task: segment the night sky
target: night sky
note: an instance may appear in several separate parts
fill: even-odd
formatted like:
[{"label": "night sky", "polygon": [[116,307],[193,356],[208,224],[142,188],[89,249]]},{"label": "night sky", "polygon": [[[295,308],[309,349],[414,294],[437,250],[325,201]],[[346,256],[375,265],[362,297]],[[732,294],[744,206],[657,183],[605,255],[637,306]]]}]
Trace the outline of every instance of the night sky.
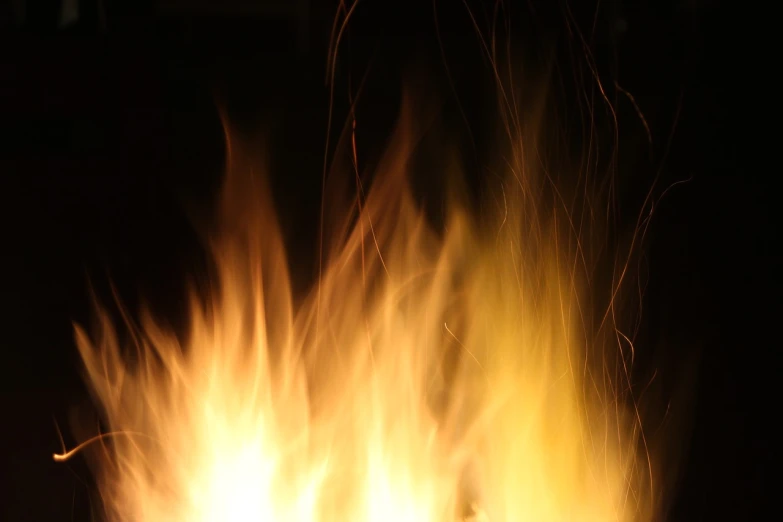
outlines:
[{"label": "night sky", "polygon": [[[70,321],[89,322],[88,277],[105,293],[110,277],[132,309],[141,294],[178,325],[186,282],[207,263],[194,223],[206,218],[222,173],[223,141],[216,106],[218,101],[240,129],[264,128],[272,151],[273,183],[291,258],[314,260],[328,100],[324,79],[328,36],[336,7],[330,2],[311,2],[308,26],[281,15],[273,17],[247,1],[226,2],[221,12],[175,7],[165,10],[151,2],[107,3],[102,10],[86,1],[76,22],[59,28],[59,2],[29,2],[24,21],[7,7],[0,7],[0,141],[1,313],[0,519],[11,521],[87,520],[90,475],[83,461],[60,465],[50,459],[59,446],[55,420],[70,439],[68,412],[85,398]],[[748,61],[758,51],[742,48],[740,13],[710,0],[571,2],[509,2],[520,52],[533,65],[553,64],[553,78],[586,71],[579,34],[586,38],[599,75],[617,101],[620,124],[621,219],[630,220],[656,175],[658,191],[683,179],[659,201],[644,247],[647,279],[641,335],[643,375],[657,368],[663,382],[659,391],[685,419],[665,436],[684,442],[668,521],[758,520],[767,509],[772,451],[772,356],[777,347],[779,255],[774,251],[772,168],[757,168],[758,151],[750,149]],[[456,91],[469,124],[481,127],[487,86],[480,52],[462,1],[406,2],[367,0],[359,7],[344,45],[337,80],[334,132],[346,119],[349,89],[369,70],[358,115],[367,122],[367,150],[380,149],[397,113],[403,71],[427,68],[455,128],[465,124],[454,102]],[[615,82],[632,96],[650,126],[651,146],[632,105],[614,88]],[[455,89],[447,82],[432,7],[436,4],[441,40]],[[580,90],[564,87],[561,107],[571,108]],[[297,281],[313,276],[312,262],[293,267]],[[471,2],[481,24],[493,3]],[[468,171],[482,162],[480,151],[465,163]]]}]

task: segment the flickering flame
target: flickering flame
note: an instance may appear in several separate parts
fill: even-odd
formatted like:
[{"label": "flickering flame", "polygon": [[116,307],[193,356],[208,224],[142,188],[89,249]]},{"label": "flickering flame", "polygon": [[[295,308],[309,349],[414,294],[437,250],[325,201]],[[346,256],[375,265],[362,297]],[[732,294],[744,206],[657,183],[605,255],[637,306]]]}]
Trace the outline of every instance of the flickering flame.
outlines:
[{"label": "flickering flame", "polygon": [[226,180],[219,207],[219,229],[211,245],[217,270],[217,290],[206,299],[191,296],[189,334],[178,337],[148,313],[142,313],[139,328],[126,321],[131,341],[124,346],[107,311],[98,308],[98,328],[92,337],[77,325],[76,339],[89,381],[111,432],[90,443],[104,451],[98,479],[108,521],[161,522],[449,522],[462,519],[498,522],[643,522],[653,516],[648,459],[639,438],[638,420],[617,398],[617,383],[610,363],[618,355],[615,326],[593,329],[582,260],[587,234],[573,226],[568,212],[541,203],[548,185],[520,160],[508,164],[507,182],[499,185],[496,219],[482,220],[451,197],[444,226],[434,227],[413,199],[408,183],[415,141],[415,113],[408,104],[370,187],[331,229],[320,279],[306,298],[293,299],[281,237],[254,145],[228,132]]}]

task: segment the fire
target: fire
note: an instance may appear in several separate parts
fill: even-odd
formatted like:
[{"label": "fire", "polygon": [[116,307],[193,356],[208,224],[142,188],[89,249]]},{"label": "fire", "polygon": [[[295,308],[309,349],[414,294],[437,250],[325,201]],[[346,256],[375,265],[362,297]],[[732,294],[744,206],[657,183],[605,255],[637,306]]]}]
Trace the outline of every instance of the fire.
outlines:
[{"label": "fire", "polygon": [[370,188],[329,232],[320,279],[306,298],[293,298],[282,241],[254,146],[229,131],[226,177],[212,249],[219,283],[206,300],[193,292],[188,335],[177,336],[144,311],[138,327],[128,318],[125,337],[118,333],[107,310],[97,307],[98,329],[91,335],[77,325],[75,338],[93,391],[109,430],[90,446],[102,449],[99,484],[108,522],[321,522],[578,521],[647,521],[653,516],[648,460],[640,440],[638,419],[617,398],[618,383],[610,363],[620,348],[605,335],[590,326],[586,275],[580,267],[584,238],[557,206],[540,204],[548,185],[522,163],[510,164],[506,182],[498,185],[497,220],[481,220],[452,197],[444,226],[434,226],[416,202],[408,185],[416,137],[414,112],[408,104]]}]

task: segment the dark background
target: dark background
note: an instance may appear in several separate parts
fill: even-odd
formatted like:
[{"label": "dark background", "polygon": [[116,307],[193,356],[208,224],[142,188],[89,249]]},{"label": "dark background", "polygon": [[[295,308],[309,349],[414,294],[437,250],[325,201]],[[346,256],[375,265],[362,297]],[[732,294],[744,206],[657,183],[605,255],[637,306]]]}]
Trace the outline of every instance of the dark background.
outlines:
[{"label": "dark background", "polygon": [[[219,99],[240,128],[264,122],[273,147],[274,182],[286,232],[295,258],[313,258],[328,99],[324,81],[327,42],[335,7],[332,3],[304,2],[298,11],[285,1],[83,2],[75,20],[63,27],[60,2],[12,3],[0,8],[0,223],[2,233],[1,397],[0,520],[86,520],[89,474],[83,464],[57,465],[50,454],[60,448],[54,421],[67,429],[69,407],[84,398],[70,321],[89,319],[86,278],[89,273],[99,286],[110,275],[130,303],[142,293],[164,310],[181,310],[185,276],[198,270],[204,258],[190,218],[204,214],[220,178],[223,142],[215,102]],[[679,375],[696,360],[697,370],[685,381],[683,393],[693,401],[681,432],[668,435],[687,442],[669,520],[756,520],[766,511],[772,447],[772,359],[778,315],[772,206],[771,170],[754,167],[760,145],[746,147],[757,128],[748,115],[754,94],[750,61],[760,50],[742,46],[747,26],[740,11],[709,0],[588,2],[555,2],[507,2],[521,21],[522,43],[533,64],[552,43],[559,74],[575,67],[576,27],[587,39],[600,75],[611,89],[614,79],[633,96],[649,122],[654,144],[650,149],[629,102],[619,102],[625,166],[633,173],[624,193],[625,208],[636,208],[656,172],[660,172],[659,188],[687,178],[660,201],[645,247],[649,270],[643,325],[644,343],[664,374]],[[355,83],[372,61],[364,111],[380,141],[397,112],[400,70],[414,58],[438,66],[440,57],[431,3],[369,0],[360,7],[346,43],[338,77],[335,131],[346,118],[348,76]],[[476,80],[480,54],[462,3],[438,0],[438,18],[450,70],[469,121],[481,120],[480,95],[486,87]],[[485,13],[491,3],[473,2],[476,13]],[[432,68],[442,87],[445,69]],[[300,278],[312,275],[312,266],[303,265]]]}]

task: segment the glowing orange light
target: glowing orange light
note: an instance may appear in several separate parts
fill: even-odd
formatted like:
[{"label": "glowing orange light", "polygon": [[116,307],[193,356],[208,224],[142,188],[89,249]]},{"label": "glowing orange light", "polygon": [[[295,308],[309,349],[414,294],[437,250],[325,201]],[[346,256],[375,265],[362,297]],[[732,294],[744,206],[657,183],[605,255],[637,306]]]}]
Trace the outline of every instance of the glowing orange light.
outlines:
[{"label": "glowing orange light", "polygon": [[145,312],[129,346],[122,346],[108,313],[98,308],[99,327],[91,337],[77,325],[76,340],[93,390],[113,436],[102,438],[107,457],[98,474],[109,522],[345,522],[447,522],[463,518],[484,522],[647,522],[654,514],[645,492],[650,489],[647,457],[638,448],[638,422],[613,397],[611,378],[591,376],[587,350],[617,349],[588,334],[586,287],[578,267],[586,236],[568,223],[568,214],[540,204],[544,179],[515,155],[498,193],[497,218],[483,222],[452,198],[443,228],[432,226],[415,202],[407,183],[414,144],[414,111],[406,104],[394,136],[368,190],[357,181],[358,203],[332,233],[318,283],[304,300],[293,301],[282,240],[254,148],[229,132],[226,180],[219,208],[220,231],[211,246],[218,271],[218,290],[206,299],[191,297],[189,334],[178,338]]}]

